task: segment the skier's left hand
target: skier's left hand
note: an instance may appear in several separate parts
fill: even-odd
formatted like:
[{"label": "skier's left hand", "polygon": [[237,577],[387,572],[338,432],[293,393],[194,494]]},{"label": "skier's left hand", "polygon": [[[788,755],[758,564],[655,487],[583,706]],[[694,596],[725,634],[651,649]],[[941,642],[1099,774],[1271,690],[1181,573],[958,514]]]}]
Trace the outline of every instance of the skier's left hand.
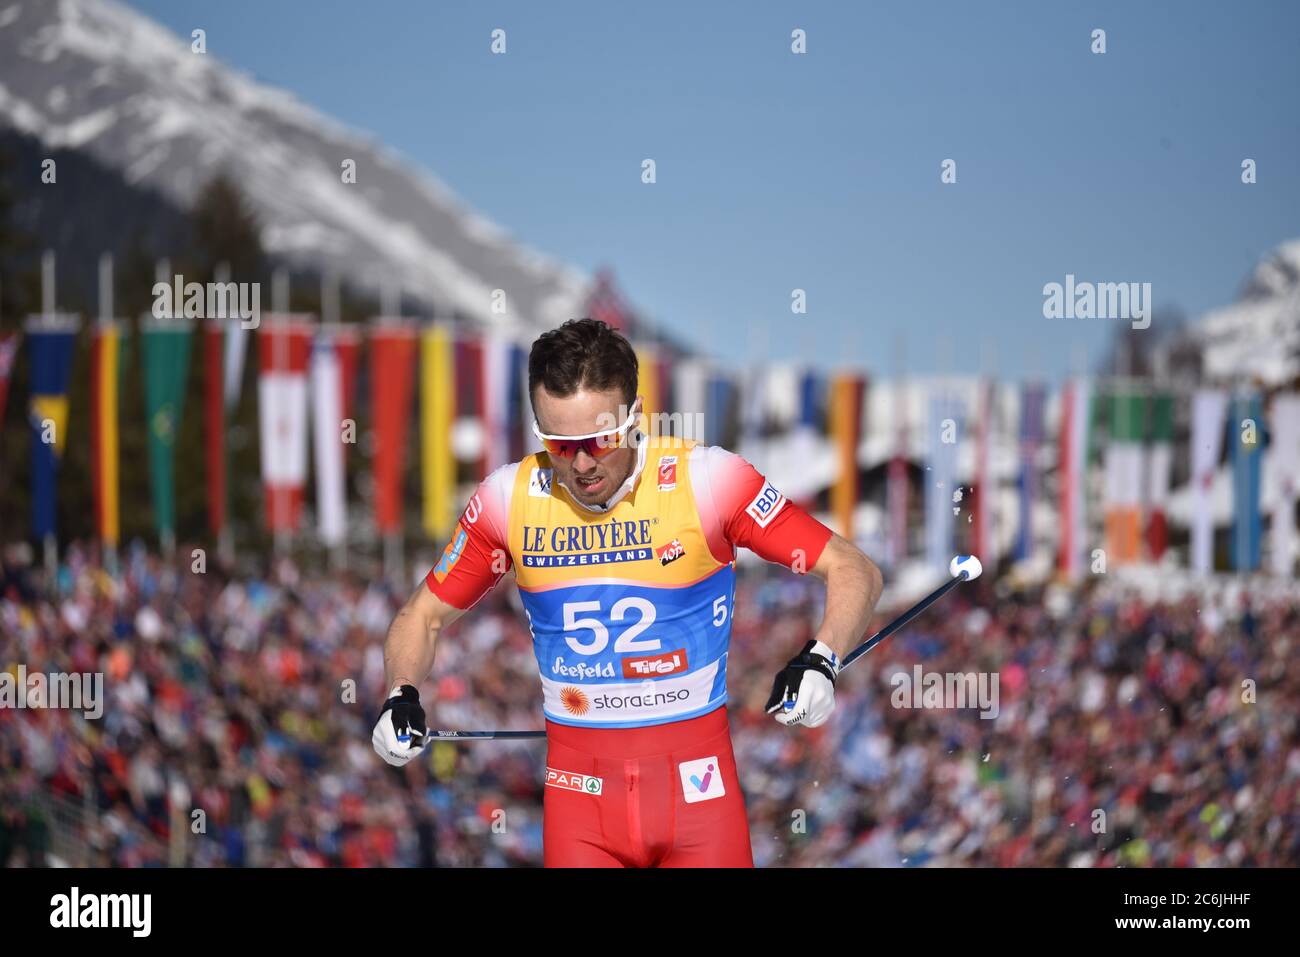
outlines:
[{"label": "skier's left hand", "polygon": [[431,740],[427,733],[426,716],[420,704],[418,690],[411,684],[401,684],[394,687],[384,705],[372,734],[372,743],[375,750],[388,764],[399,767],[403,766],[421,753]]},{"label": "skier's left hand", "polygon": [[766,707],[767,713],[774,714],[777,721],[785,725],[801,724],[810,727],[818,727],[828,720],[835,707],[834,686],[840,662],[833,650],[822,641],[809,641],[802,651],[777,674]]}]

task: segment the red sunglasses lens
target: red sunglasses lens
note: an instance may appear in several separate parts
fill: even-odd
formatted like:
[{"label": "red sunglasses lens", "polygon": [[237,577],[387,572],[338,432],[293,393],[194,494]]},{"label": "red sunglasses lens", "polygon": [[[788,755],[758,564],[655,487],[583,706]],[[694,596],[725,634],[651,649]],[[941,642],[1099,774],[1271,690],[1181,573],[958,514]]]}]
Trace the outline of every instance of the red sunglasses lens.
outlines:
[{"label": "red sunglasses lens", "polygon": [[581,439],[543,439],[543,447],[551,455],[565,459],[574,458],[581,450],[594,459],[600,459],[619,448],[621,444],[616,437],[605,436]]}]

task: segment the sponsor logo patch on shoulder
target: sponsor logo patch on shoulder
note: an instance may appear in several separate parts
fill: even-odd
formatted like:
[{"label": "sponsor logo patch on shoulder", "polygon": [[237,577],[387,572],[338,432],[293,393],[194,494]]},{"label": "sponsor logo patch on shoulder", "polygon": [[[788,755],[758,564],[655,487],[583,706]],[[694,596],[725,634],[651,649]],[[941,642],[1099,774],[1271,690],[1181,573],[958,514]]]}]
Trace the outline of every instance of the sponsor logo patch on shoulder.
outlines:
[{"label": "sponsor logo patch on shoulder", "polygon": [[467,541],[468,534],[463,525],[458,523],[451,539],[448,543],[440,560],[434,568],[435,578],[439,583],[443,582],[460,559]]},{"label": "sponsor logo patch on shoulder", "polygon": [[549,468],[534,467],[531,471],[529,480],[528,491],[529,496],[546,498],[552,495],[552,482],[553,470]]},{"label": "sponsor logo patch on shoulder", "polygon": [[546,786],[596,795],[600,795],[603,790],[603,779],[599,777],[555,769],[547,767],[546,772]]},{"label": "sponsor logo patch on shoulder", "polygon": [[658,469],[658,491],[670,491],[676,488],[677,480],[677,456],[665,456],[660,459]]},{"label": "sponsor logo patch on shoulder", "polygon": [[770,481],[765,481],[759,492],[746,508],[747,513],[761,527],[766,527],[781,510],[786,502],[785,497],[773,487]]}]

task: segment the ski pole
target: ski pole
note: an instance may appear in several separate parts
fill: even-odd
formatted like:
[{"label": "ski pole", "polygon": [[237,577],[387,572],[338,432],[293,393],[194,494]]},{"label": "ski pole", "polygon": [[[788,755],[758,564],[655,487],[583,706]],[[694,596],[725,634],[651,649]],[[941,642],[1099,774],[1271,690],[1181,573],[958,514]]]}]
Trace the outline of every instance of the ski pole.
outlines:
[{"label": "ski pole", "polygon": [[950,572],[953,577],[914,605],[852,651],[847,654],[840,665],[841,672],[853,662],[909,623],[959,584],[976,579],[982,572],[982,566],[977,556],[955,556],[950,563]]}]

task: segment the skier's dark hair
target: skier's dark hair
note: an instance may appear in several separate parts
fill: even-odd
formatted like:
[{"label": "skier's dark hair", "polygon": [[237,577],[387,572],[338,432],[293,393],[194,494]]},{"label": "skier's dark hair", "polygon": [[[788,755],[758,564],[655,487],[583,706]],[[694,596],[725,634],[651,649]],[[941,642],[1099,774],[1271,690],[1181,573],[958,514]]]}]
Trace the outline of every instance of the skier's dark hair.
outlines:
[{"label": "skier's dark hair", "polygon": [[635,352],[626,338],[603,321],[587,318],[568,320],[557,328],[544,333],[534,342],[529,356],[528,383],[530,398],[535,398],[537,385],[544,385],[547,392],[558,397],[565,397],[584,389],[591,391],[619,390],[625,404],[630,408],[635,400],[638,380],[638,362]]}]

